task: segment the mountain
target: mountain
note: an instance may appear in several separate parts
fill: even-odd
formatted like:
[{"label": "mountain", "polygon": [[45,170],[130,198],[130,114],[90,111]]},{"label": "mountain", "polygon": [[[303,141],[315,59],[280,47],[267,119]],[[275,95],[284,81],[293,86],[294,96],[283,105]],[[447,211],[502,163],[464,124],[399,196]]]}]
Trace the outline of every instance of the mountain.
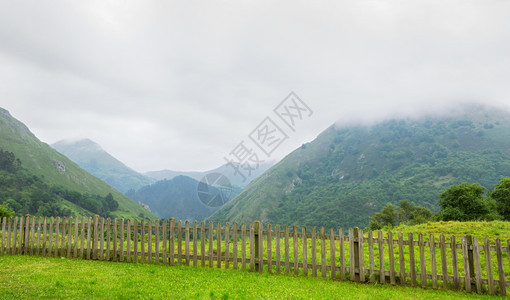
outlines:
[{"label": "mountain", "polygon": [[368,217],[388,203],[397,203],[405,199],[411,202],[437,211],[438,194],[447,187],[464,181],[477,182],[487,187],[494,186],[501,178],[510,176],[510,113],[502,109],[477,105],[466,105],[454,112],[417,118],[394,119],[367,126],[356,125],[346,126],[334,125],[324,131],[313,141],[298,148],[254,181],[237,196],[208,219],[213,221],[250,222],[256,220],[276,224],[336,227],[365,227],[368,223]]},{"label": "mountain", "polygon": [[178,176],[186,176],[194,179],[198,181],[202,180],[202,178],[208,174],[214,173],[218,173],[223,175],[227,177],[230,181],[231,185],[243,188],[248,185],[251,181],[255,179],[269,169],[273,164],[272,162],[266,162],[259,164],[258,168],[252,171],[251,175],[245,181],[240,175],[236,175],[234,167],[227,164],[225,164],[215,169],[203,172],[195,172],[177,171],[169,170],[151,171],[142,174],[148,177],[158,180],[168,179],[168,180]]},{"label": "mountain", "polygon": [[118,209],[111,213],[114,216],[127,218],[138,217],[140,214],[151,218],[156,217],[144,208],[101,180],[82,169],[75,163],[49,146],[49,145],[40,141],[23,123],[12,117],[7,110],[0,108],[0,148],[11,153],[21,161],[21,166],[30,174],[37,176],[48,186],[59,186],[69,191],[73,191],[84,195],[87,194],[96,195],[100,197],[106,197],[110,192],[118,205]]},{"label": "mountain", "polygon": [[75,162],[82,168],[107,183],[121,192],[125,194],[128,190],[132,189],[136,190],[142,187],[155,182],[155,179],[145,176],[131,169],[101,148],[101,146],[89,139],[83,139],[78,141],[69,141],[63,140],[50,145],[55,149]]},{"label": "mountain", "polygon": [[[199,198],[199,193],[204,192],[213,196],[211,199],[226,201],[232,196],[239,194],[240,190],[233,189],[229,189],[222,195],[219,187],[208,185],[186,176],[179,175],[169,180],[165,179],[144,187],[136,191],[132,191],[127,194],[131,199],[147,204],[158,217],[166,219],[173,217],[179,220],[201,221],[216,211],[222,203],[209,203],[209,205],[204,204],[205,198]],[[225,196],[225,199],[220,199],[221,196]]]}]

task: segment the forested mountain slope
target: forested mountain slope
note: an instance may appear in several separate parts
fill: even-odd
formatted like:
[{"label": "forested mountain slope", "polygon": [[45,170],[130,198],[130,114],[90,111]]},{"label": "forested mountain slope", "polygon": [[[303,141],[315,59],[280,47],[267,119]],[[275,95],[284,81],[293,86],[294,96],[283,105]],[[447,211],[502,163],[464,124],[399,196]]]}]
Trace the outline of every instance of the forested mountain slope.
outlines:
[{"label": "forested mountain slope", "polygon": [[211,216],[210,220],[236,222],[258,220],[275,224],[301,225],[335,227],[365,227],[368,223],[368,217],[388,203],[396,203],[405,199],[415,204],[437,210],[438,194],[447,187],[464,181],[477,182],[487,187],[494,186],[501,178],[510,176],[510,113],[501,109],[469,104],[450,114],[413,118],[387,120],[370,126],[353,125],[349,126],[331,126],[311,142],[303,145],[294,151],[252,183],[239,195]]}]

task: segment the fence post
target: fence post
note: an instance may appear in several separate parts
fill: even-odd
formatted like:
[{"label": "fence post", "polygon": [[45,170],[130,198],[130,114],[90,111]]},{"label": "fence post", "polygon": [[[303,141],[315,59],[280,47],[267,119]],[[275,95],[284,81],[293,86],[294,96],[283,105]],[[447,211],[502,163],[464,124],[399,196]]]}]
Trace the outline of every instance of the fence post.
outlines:
[{"label": "fence post", "polygon": [[255,266],[254,270],[256,271],[260,271],[262,266],[260,265],[259,261],[260,257],[259,259],[260,248],[261,246],[259,242],[259,237],[260,221],[255,221],[254,226],[254,250],[253,248],[254,254],[254,262]]},{"label": "fence post", "polygon": [[471,290],[475,290],[476,286],[476,283],[471,279],[476,278],[475,271],[474,262],[473,243],[473,239],[471,235],[466,235],[465,237],[467,245],[468,251],[469,273],[470,277],[468,282],[471,284]]},{"label": "fence post", "polygon": [[358,282],[360,281],[360,266],[359,247],[359,228],[354,226],[353,231],[353,248],[354,254],[353,252],[354,258],[354,267],[355,281]]}]

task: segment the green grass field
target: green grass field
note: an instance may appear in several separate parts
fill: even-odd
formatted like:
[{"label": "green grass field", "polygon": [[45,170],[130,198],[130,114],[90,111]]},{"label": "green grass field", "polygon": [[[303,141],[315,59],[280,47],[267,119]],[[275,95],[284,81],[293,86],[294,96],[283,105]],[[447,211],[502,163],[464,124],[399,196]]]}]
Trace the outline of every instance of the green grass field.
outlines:
[{"label": "green grass field", "polygon": [[372,285],[333,281],[320,278],[308,278],[280,275],[260,274],[245,271],[195,267],[173,267],[161,265],[122,263],[28,256],[1,256],[0,261],[0,297],[4,299],[25,298],[47,298],[150,299],[198,299],[339,299],[343,298],[368,299],[446,299],[485,298],[489,296],[442,290],[437,290],[385,285]]}]

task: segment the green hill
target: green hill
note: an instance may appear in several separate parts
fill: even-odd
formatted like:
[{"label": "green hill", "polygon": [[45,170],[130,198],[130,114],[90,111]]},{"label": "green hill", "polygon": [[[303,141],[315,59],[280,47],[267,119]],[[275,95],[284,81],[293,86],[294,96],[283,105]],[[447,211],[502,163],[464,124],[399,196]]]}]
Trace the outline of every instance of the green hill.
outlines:
[{"label": "green hill", "polygon": [[5,151],[12,152],[21,162],[22,167],[28,171],[29,173],[41,178],[45,184],[52,186],[61,186],[68,190],[84,194],[90,194],[105,197],[110,193],[119,204],[118,209],[111,214],[120,217],[137,217],[141,214],[154,219],[154,215],[101,180],[82,169],[75,163],[46,144],[37,139],[24,124],[12,117],[7,110],[0,108],[0,148]]},{"label": "green hill", "polygon": [[[143,187],[135,192],[130,192],[126,195],[132,199],[147,204],[150,208],[158,217],[167,219],[172,217],[178,220],[200,221],[213,214],[220,207],[209,206],[205,205],[198,197],[199,182],[192,178],[185,176],[177,176],[170,180],[163,180],[147,186]],[[233,186],[231,191],[229,191],[229,196],[236,196],[241,190]],[[216,188],[212,186],[207,187],[215,192],[219,192]]]},{"label": "green hill", "polygon": [[336,227],[368,226],[368,217],[388,203],[396,204],[405,199],[413,203],[437,211],[438,194],[447,187],[464,181],[477,182],[487,187],[493,187],[501,178],[510,176],[510,112],[471,104],[448,115],[389,120],[370,126],[331,126],[311,142],[294,151],[252,183],[239,195],[211,216],[210,221],[251,222],[255,220],[278,224]]},{"label": "green hill", "polygon": [[124,194],[131,189],[137,190],[142,187],[155,182],[155,179],[145,176],[131,169],[102,149],[101,146],[89,139],[84,139],[77,141],[60,141],[51,145],[56,150],[74,161],[82,168],[100,179],[104,181]]}]

